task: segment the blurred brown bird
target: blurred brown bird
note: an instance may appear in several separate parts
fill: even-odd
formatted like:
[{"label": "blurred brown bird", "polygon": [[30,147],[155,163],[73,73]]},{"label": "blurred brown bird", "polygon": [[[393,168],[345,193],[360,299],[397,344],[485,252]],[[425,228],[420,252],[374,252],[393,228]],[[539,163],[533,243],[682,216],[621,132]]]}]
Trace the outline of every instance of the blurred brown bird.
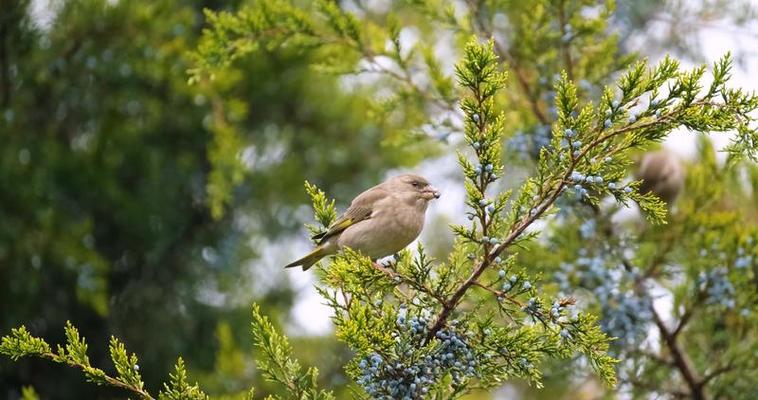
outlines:
[{"label": "blurred brown bird", "polygon": [[301,266],[304,271],[324,257],[334,254],[340,249],[346,247],[359,251],[373,260],[397,253],[418,237],[424,225],[425,214],[429,201],[440,197],[439,191],[428,183],[423,177],[412,174],[403,174],[392,178],[363,192],[354,199],[348,209],[324,232],[314,236],[313,240],[318,240],[316,248],[309,254],[285,266],[285,268]]},{"label": "blurred brown bird", "polygon": [[640,193],[644,194],[649,192],[653,192],[662,200],[670,206],[681,192],[684,186],[685,173],[682,165],[678,157],[665,149],[645,154],[640,164],[635,178],[643,180],[640,187]]}]

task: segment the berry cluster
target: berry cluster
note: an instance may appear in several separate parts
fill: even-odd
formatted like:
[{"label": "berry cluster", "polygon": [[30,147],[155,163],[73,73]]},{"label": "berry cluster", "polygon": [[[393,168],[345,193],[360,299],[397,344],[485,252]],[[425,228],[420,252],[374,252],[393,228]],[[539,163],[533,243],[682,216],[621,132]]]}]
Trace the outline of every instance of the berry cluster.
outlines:
[{"label": "berry cluster", "polygon": [[536,298],[532,297],[527,302],[523,307],[523,311],[534,318],[538,318],[542,316],[542,314],[539,302]]},{"label": "berry cluster", "polygon": [[467,343],[466,333],[456,331],[456,321],[452,321],[450,326],[437,332],[435,344],[431,347],[422,345],[428,333],[428,319],[423,316],[415,316],[406,320],[407,309],[402,307],[396,322],[400,330],[392,333],[396,340],[393,359],[385,359],[381,355],[374,353],[360,360],[358,366],[362,375],[356,380],[371,397],[378,399],[401,399],[408,400],[424,398],[434,384],[450,373],[454,385],[462,385],[470,378],[476,376],[477,359],[475,353]]},{"label": "berry cluster", "polygon": [[753,264],[753,256],[749,254],[746,254],[744,248],[740,247],[737,250],[738,257],[735,259],[734,266],[738,269],[745,269],[749,267]]},{"label": "berry cluster", "polygon": [[[576,195],[580,200],[587,196],[588,191],[583,185],[583,183],[590,184],[600,184],[603,182],[603,178],[600,176],[585,175],[578,171],[573,171],[571,175],[571,179],[574,183],[574,190]],[[580,141],[575,141],[579,143],[576,145],[581,145]]]},{"label": "berry cluster", "polygon": [[732,310],[735,306],[735,289],[728,276],[728,270],[724,266],[707,271],[701,271],[698,277],[698,285],[701,291],[705,292],[708,297],[705,303],[713,305],[720,305]]},{"label": "berry cluster", "polygon": [[[475,174],[478,176],[484,173],[484,177],[492,181],[496,180],[496,176],[493,171],[494,167],[491,163],[488,163],[488,164],[476,166],[474,169]],[[476,145],[479,142],[475,142]]]},{"label": "berry cluster", "polygon": [[[532,284],[528,280],[524,280],[520,282],[520,277],[516,274],[512,274],[508,279],[505,279],[506,275],[506,271],[501,269],[498,272],[499,279],[503,279],[504,281],[501,288],[504,293],[508,292],[515,288],[518,289],[519,282],[520,283],[521,291],[527,291],[532,288]],[[499,264],[502,260],[498,256],[495,260],[495,263]]]},{"label": "berry cluster", "polygon": [[[606,110],[605,113],[606,118],[603,123],[603,129],[609,129],[613,126],[614,122],[614,118],[617,117],[618,113],[624,109],[622,109],[620,101],[616,99],[611,102],[609,109]],[[632,113],[629,119],[629,124],[636,122],[637,118],[636,114]]]},{"label": "berry cluster", "polygon": [[489,244],[494,246],[499,244],[499,239],[494,237],[483,236],[482,239],[482,243],[485,244]]},{"label": "berry cluster", "polygon": [[564,132],[564,138],[561,139],[560,145],[562,148],[566,148],[573,151],[572,155],[576,158],[582,153],[580,151],[582,144],[581,140],[573,139],[578,135],[572,128],[567,128]]},{"label": "berry cluster", "polygon": [[572,307],[574,303],[562,303],[561,301],[555,300],[552,304],[550,310],[550,316],[554,319],[559,319],[564,312],[568,307]]},{"label": "berry cluster", "polygon": [[637,274],[626,270],[623,265],[609,265],[602,256],[587,257],[587,250],[581,249],[580,256],[574,263],[565,263],[561,265],[561,270],[556,274],[562,291],[569,292],[576,287],[580,287],[590,290],[601,307],[602,318],[600,322],[603,330],[609,335],[619,338],[617,342],[621,348],[636,344],[646,336],[648,323],[652,320],[651,303],[648,297],[639,295],[635,289]]},{"label": "berry cluster", "polygon": [[[570,177],[571,180],[574,184],[573,188],[578,198],[581,199],[588,195],[588,191],[584,186],[584,184],[595,185],[601,185],[605,182],[603,176],[586,175],[579,171],[573,171]],[[606,187],[612,191],[621,190],[625,193],[628,194],[632,192],[632,188],[628,186],[620,187],[616,182],[609,182]],[[609,162],[613,159],[606,157],[604,162]]]},{"label": "berry cluster", "polygon": [[[480,207],[484,210],[486,216],[487,215],[491,215],[495,213],[496,209],[496,207],[489,200],[485,199],[481,199],[478,203]],[[469,212],[468,217],[469,220],[473,220],[476,214],[470,213]],[[483,241],[487,241],[490,239],[488,238],[483,238]]]}]

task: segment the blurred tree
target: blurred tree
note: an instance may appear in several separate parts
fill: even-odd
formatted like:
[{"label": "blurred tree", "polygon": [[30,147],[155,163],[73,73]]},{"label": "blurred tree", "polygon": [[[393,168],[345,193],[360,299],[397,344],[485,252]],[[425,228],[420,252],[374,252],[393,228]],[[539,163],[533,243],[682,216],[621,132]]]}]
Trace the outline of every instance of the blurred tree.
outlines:
[{"label": "blurred tree", "polygon": [[[337,77],[313,79],[310,52],[278,52],[240,62],[222,93],[235,101],[217,105],[210,91],[187,85],[187,51],[192,48],[203,24],[202,8],[223,4],[211,2],[85,0],[52,2],[50,26],[39,27],[29,16],[29,1],[11,1],[0,16],[0,188],[0,332],[24,322],[38,335],[60,340],[59,326],[69,319],[91,338],[117,334],[143,356],[147,383],[154,385],[171,367],[169,360],[181,353],[196,370],[214,370],[217,350],[223,355],[231,335],[245,336],[248,318],[240,309],[259,296],[269,313],[286,315],[292,296],[283,277],[255,286],[257,271],[247,269],[259,251],[247,245],[252,238],[274,239],[299,225],[295,217],[304,199],[301,183],[306,178],[337,191],[353,192],[375,181],[387,167],[412,164],[429,150],[397,150],[381,144],[384,137],[378,126],[363,119],[361,95],[342,95]],[[66,392],[70,397],[92,397],[94,392],[73,379],[60,379],[60,371],[32,361],[16,367],[0,362],[0,397],[14,396],[24,384],[34,384],[43,398]],[[221,111],[236,131],[232,141],[223,142],[216,122]],[[233,185],[217,185],[213,177],[230,169],[236,174]],[[108,350],[98,343],[92,345],[92,358],[102,361]],[[212,201],[223,196],[226,213]]]}]

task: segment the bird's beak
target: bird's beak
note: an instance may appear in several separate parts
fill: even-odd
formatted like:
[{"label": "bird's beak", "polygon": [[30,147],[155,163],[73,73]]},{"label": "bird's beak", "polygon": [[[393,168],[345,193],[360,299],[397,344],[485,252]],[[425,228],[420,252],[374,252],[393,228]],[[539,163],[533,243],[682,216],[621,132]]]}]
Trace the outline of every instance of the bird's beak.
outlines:
[{"label": "bird's beak", "polygon": [[424,192],[425,197],[429,196],[428,197],[428,200],[431,200],[432,198],[436,199],[440,198],[441,194],[436,188],[430,185]]}]

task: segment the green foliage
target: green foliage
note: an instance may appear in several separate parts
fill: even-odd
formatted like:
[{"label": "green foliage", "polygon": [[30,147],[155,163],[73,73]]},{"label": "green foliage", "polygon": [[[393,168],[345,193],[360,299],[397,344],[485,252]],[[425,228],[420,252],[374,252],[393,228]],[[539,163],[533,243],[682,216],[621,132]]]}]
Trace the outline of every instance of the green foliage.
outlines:
[{"label": "green foliage", "polygon": [[33,387],[29,386],[24,386],[26,387],[23,387],[21,392],[22,394],[21,398],[24,400],[39,400],[39,397]]},{"label": "green foliage", "polygon": [[[87,344],[73,325],[68,322],[65,329],[66,339],[65,347],[59,345],[56,354],[43,339],[35,337],[23,326],[13,329],[10,335],[3,336],[0,342],[0,354],[7,356],[16,361],[24,357],[37,357],[47,359],[56,363],[65,364],[82,370],[88,381],[101,385],[109,385],[131,392],[140,398],[151,400],[154,399],[145,388],[139,370],[138,360],[135,354],[129,355],[123,343],[115,337],[110,338],[110,354],[117,376],[111,376],[102,370],[91,366],[87,352]],[[254,303],[252,313],[252,337],[254,345],[259,351],[257,355],[258,368],[265,378],[284,387],[288,398],[329,400],[335,397],[329,392],[317,388],[318,369],[312,367],[303,372],[298,361],[291,357],[292,350],[286,338],[275,330],[267,318],[261,314],[259,306]],[[180,356],[175,366],[175,372],[170,374],[169,382],[164,383],[158,397],[159,400],[206,400],[210,397],[204,393],[197,384],[191,384],[182,358]],[[254,392],[251,388],[248,392],[239,394],[239,398],[252,400]],[[24,398],[34,398],[34,389],[24,389]],[[279,399],[279,396],[269,396],[268,399]]]},{"label": "green foliage", "polygon": [[[539,270],[554,277],[561,292],[573,294],[590,311],[600,316],[603,330],[617,337],[611,346],[612,354],[624,361],[618,368],[618,376],[623,388],[637,397],[645,397],[653,393],[685,393],[690,397],[743,398],[748,388],[739,384],[745,379],[751,380],[754,360],[740,355],[756,350],[755,330],[748,327],[755,311],[754,270],[756,228],[753,207],[739,200],[746,195],[736,176],[751,164],[738,163],[728,168],[718,165],[711,143],[704,138],[699,141],[698,162],[688,168],[685,197],[678,200],[675,207],[669,207],[667,225],[654,227],[633,221],[625,223],[614,222],[618,207],[594,208],[581,202],[560,220],[551,221],[540,243],[534,243],[518,256],[522,263],[539,265]],[[672,298],[672,313],[668,315],[660,304],[652,300]],[[650,331],[656,332],[661,341],[650,341]]]},{"label": "green foliage", "polygon": [[[324,192],[314,185],[306,181],[305,183],[305,187],[313,205],[315,220],[323,227],[327,227],[331,226],[332,222],[337,218],[337,214],[334,200],[329,201]],[[321,233],[322,230],[317,226],[308,226],[309,230],[314,234]]]},{"label": "green foliage", "polygon": [[49,345],[42,339],[33,337],[24,326],[12,330],[10,336],[4,336],[0,345],[0,354],[7,356],[14,360],[27,356],[40,356],[51,352]]},{"label": "green foliage", "polygon": [[[190,384],[188,381],[187,372],[186,372],[183,359],[180,357],[177,361],[174,374],[170,374],[170,382],[163,385],[165,389],[161,391],[159,395],[159,400],[205,400],[210,398],[205,394],[204,394],[197,384]],[[252,399],[252,388],[251,390],[249,398]]]},{"label": "green foliage", "polygon": [[[193,57],[196,66],[190,69],[191,82],[200,83],[217,80],[233,61],[254,54],[262,54],[273,49],[293,49],[297,51],[312,51],[314,55],[311,64],[314,69],[323,73],[354,74],[358,76],[381,77],[374,83],[360,84],[373,91],[382,88],[392,92],[380,98],[366,98],[367,102],[360,116],[379,125],[384,129],[383,145],[405,153],[406,158],[420,151],[423,155],[435,152],[426,134],[426,115],[429,108],[446,112],[454,111],[456,99],[452,87],[452,80],[441,72],[441,67],[432,46],[419,44],[411,48],[404,48],[399,40],[401,21],[398,14],[391,13],[386,16],[387,24],[383,25],[372,19],[361,19],[330,1],[321,0],[298,7],[299,2],[281,0],[274,2],[256,2],[233,14],[227,12],[207,13],[211,26],[206,29]],[[411,72],[411,68],[421,68],[432,80],[427,84],[418,83]],[[448,132],[452,122],[445,120],[437,125]],[[425,146],[419,146],[419,138]]]},{"label": "green foliage", "polygon": [[130,391],[142,399],[153,399],[143,388],[144,384],[138,372],[137,359],[135,355],[128,357],[124,346],[115,338],[111,337],[111,358],[119,377],[111,377],[102,370],[91,365],[87,352],[87,344],[74,326],[67,322],[65,329],[66,343],[65,347],[58,345],[57,352],[53,352],[50,347],[43,339],[32,336],[24,326],[13,329],[10,335],[2,337],[0,345],[0,353],[9,357],[14,360],[18,360],[23,357],[37,357],[47,359],[60,364],[64,364],[82,370],[88,381],[101,385],[110,385]]},{"label": "green foliage", "polygon": [[[144,384],[139,373],[139,367],[137,363],[137,358],[135,354],[128,355],[124,345],[116,337],[111,337],[109,348],[111,357],[114,363],[119,379],[135,387],[142,389]],[[82,353],[86,356],[86,347]]]},{"label": "green foliage", "polygon": [[292,349],[285,337],[276,331],[266,317],[261,314],[259,306],[253,305],[253,314],[252,330],[254,346],[259,350],[258,365],[265,379],[281,384],[287,388],[289,397],[301,399],[334,399],[333,395],[329,392],[318,389],[317,382],[318,370],[313,366],[303,372],[299,362],[291,358]]}]

